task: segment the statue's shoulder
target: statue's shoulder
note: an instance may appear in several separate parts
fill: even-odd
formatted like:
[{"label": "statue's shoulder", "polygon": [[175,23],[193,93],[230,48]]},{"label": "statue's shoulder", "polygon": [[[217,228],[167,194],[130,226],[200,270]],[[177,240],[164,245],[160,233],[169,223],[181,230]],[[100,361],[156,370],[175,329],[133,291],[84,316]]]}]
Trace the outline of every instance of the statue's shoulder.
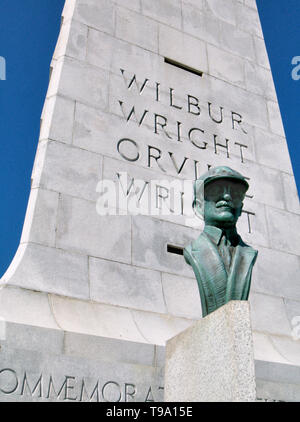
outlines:
[{"label": "statue's shoulder", "polygon": [[245,243],[241,237],[239,237],[239,246],[241,246],[245,252],[252,254],[257,257],[258,251],[246,243]]},{"label": "statue's shoulder", "polygon": [[206,237],[203,233],[205,232],[202,232],[199,236],[188,245],[185,247],[183,251],[184,257],[187,263],[190,264],[193,259],[193,251],[198,251],[201,247],[202,242],[205,241],[206,241]]}]

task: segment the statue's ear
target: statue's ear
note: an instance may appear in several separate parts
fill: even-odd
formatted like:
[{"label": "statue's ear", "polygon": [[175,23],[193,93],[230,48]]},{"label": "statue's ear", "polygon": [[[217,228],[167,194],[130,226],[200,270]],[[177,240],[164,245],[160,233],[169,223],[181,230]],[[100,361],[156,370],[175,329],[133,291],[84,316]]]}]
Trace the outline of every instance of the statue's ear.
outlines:
[{"label": "statue's ear", "polygon": [[240,217],[242,213],[243,205],[244,205],[243,202],[242,202],[237,212],[237,217],[239,218]]},{"label": "statue's ear", "polygon": [[195,199],[193,203],[193,206],[194,212],[198,218],[203,219],[204,217],[204,205],[203,201],[198,200],[200,199]]}]

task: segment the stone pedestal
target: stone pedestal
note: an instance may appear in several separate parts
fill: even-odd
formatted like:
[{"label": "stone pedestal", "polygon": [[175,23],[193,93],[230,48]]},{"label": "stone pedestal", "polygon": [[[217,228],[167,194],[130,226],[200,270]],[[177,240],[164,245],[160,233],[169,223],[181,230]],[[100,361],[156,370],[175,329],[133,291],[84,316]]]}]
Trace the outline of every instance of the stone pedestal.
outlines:
[{"label": "stone pedestal", "polygon": [[[292,322],[300,313],[299,265],[300,249],[299,237],[300,217],[299,202],[255,1],[225,0],[193,1],[171,0],[66,0],[60,34],[51,64],[51,76],[43,111],[37,152],[31,179],[31,191],[21,239],[15,258],[0,281],[0,401],[105,401],[161,401],[163,397],[164,348],[166,341],[187,329],[202,317],[197,281],[191,268],[179,252],[201,233],[203,222],[194,215],[188,185],[211,166],[229,166],[250,178],[251,186],[237,230],[244,241],[260,251],[253,275],[250,297],[255,358],[258,362],[258,398],[295,401],[300,395],[300,341],[291,337]],[[247,304],[232,304],[200,322],[189,331],[172,341],[173,358],[169,353],[167,396],[178,394],[177,400],[200,400],[199,393],[201,385],[208,398],[237,399],[247,397],[253,386],[252,373],[246,364],[251,342]],[[181,378],[187,392],[177,385],[171,372],[187,372]],[[113,195],[109,202],[105,194],[108,185]],[[177,358],[181,338],[184,355]],[[241,370],[233,377],[234,367]],[[197,359],[198,369],[191,369]]]},{"label": "stone pedestal", "polygon": [[251,329],[249,303],[245,301],[232,301],[196,323],[191,327],[169,340],[166,347],[165,390],[165,401],[189,401],[231,401],[255,401],[256,397],[255,374],[252,335]]}]

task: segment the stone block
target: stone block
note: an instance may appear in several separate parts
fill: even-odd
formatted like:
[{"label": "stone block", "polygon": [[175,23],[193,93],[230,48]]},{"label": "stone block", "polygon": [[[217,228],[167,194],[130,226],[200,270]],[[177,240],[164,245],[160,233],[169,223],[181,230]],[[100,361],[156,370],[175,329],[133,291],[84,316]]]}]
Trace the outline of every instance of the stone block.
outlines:
[{"label": "stone block", "polygon": [[62,143],[54,141],[48,141],[47,153],[42,172],[41,178],[38,182],[33,184],[33,187],[41,187],[48,190],[52,190],[61,193],[96,201],[97,197],[96,188],[97,184],[101,178],[102,170],[102,156],[84,150],[79,148],[68,146]]},{"label": "stone block", "polygon": [[239,56],[233,55],[222,50],[212,45],[207,46],[208,55],[209,73],[211,75],[229,82],[233,84],[241,87],[245,87],[245,73],[244,69],[245,63]]},{"label": "stone block", "polygon": [[64,353],[69,356],[79,356],[86,359],[92,359],[105,362],[121,362],[136,365],[146,365],[150,366],[155,365],[155,346],[150,344],[137,343],[132,341],[128,342],[112,338],[84,335],[76,333],[66,332],[64,339]]},{"label": "stone block", "polygon": [[60,32],[57,44],[54,52],[53,59],[57,60],[63,56],[68,56],[80,60],[85,60],[86,54],[87,43],[88,27],[84,25],[79,22],[72,20],[63,23]]},{"label": "stone block", "polygon": [[300,248],[298,232],[295,228],[300,224],[300,215],[294,214],[281,210],[273,208],[267,208],[267,221],[269,233],[270,240],[270,244],[274,247],[274,249],[298,255],[300,255]]},{"label": "stone block", "polygon": [[140,2],[142,1],[140,0],[129,0],[125,2],[123,1],[125,0],[115,0],[114,3],[120,6],[125,7],[129,9],[131,9],[137,12],[140,12],[141,6]]},{"label": "stone block", "polygon": [[[253,93],[241,88],[235,87],[235,95],[231,96],[232,85],[229,83],[220,79],[215,79],[213,76],[210,80],[210,85],[206,84],[203,84],[203,95],[206,94],[207,98],[210,98],[212,102],[219,104],[234,112],[238,113],[242,115],[243,127],[247,132],[247,125],[257,126],[268,130],[269,126],[267,109],[265,99]],[[242,133],[236,126],[235,129],[238,133]],[[207,91],[206,90],[209,85],[211,92]],[[218,95],[214,94],[215,91]]]},{"label": "stone block", "polygon": [[[287,145],[285,138],[278,136],[264,130],[255,127],[255,148],[257,160],[259,163],[272,168],[291,173],[291,163]],[[278,160],[278,156],[280,156],[280,160]]]},{"label": "stone block", "polygon": [[270,65],[268,56],[264,40],[258,37],[255,36],[253,37],[255,50],[256,54],[256,58],[258,65],[262,66],[268,69],[270,69]]},{"label": "stone block", "polygon": [[271,340],[274,347],[283,358],[285,358],[287,362],[284,363],[300,366],[300,342],[298,334],[299,334],[299,321],[296,326],[297,327],[295,331],[291,331],[290,336],[271,336]]},{"label": "stone block", "polygon": [[[145,77],[151,76],[152,80],[159,76],[158,69],[161,69],[162,59],[157,53],[158,50],[154,52],[147,49],[145,49],[141,46],[132,44],[130,41],[123,40],[115,38],[114,41],[114,48],[111,53],[112,57],[111,62],[111,69],[114,74],[120,75],[120,68]],[[130,60],[127,58],[130,57]]]},{"label": "stone block", "polygon": [[165,346],[166,342],[171,338],[175,336],[189,327],[194,323],[194,320],[188,319],[187,318],[171,317],[169,315],[138,311],[133,309],[131,312],[133,320],[138,328],[139,332],[147,343],[154,344],[161,346]]},{"label": "stone block", "polygon": [[242,30],[238,29],[233,25],[229,23],[220,21],[220,31],[222,42],[222,48],[226,50],[243,58],[246,58],[251,60],[255,60],[255,52],[254,47],[253,40],[252,36],[248,33]]},{"label": "stone block", "polygon": [[5,280],[1,279],[0,300],[0,316],[3,321],[10,322],[22,325],[22,324],[26,324],[30,326],[41,327],[58,330],[59,328],[52,313],[47,294],[36,291],[30,291],[29,289],[13,287],[11,286],[5,285]]},{"label": "stone block", "polygon": [[261,361],[255,361],[255,368],[257,383],[257,397],[262,398],[266,401],[298,402],[300,398],[300,391],[299,384],[300,376],[299,367],[289,364],[279,364],[271,362]]},{"label": "stone block", "polygon": [[242,235],[243,241],[259,249],[260,246],[269,247],[269,239],[267,227],[266,215],[265,206],[256,202],[252,199],[246,199],[242,214],[237,224],[238,232]]},{"label": "stone block", "polygon": [[32,189],[30,195],[26,214],[25,218],[26,224],[24,225],[21,238],[20,243],[32,242],[54,247],[55,245],[55,239],[56,221],[58,205],[58,199],[59,195],[57,192],[42,190],[44,189]]},{"label": "stone block", "polygon": [[240,3],[236,3],[237,21],[237,26],[245,31],[251,33],[249,34],[255,35],[263,39],[263,35],[260,22],[259,16],[257,10],[246,7]]},{"label": "stone block", "polygon": [[285,135],[280,112],[278,102],[268,101],[267,104],[270,128],[272,132],[280,136],[285,137]]},{"label": "stone block", "polygon": [[206,47],[204,42],[191,36],[187,35],[180,31],[175,30],[165,25],[159,25],[159,54],[165,57],[195,69],[205,72],[208,71]]},{"label": "stone block", "polygon": [[166,306],[164,302],[161,280],[161,276],[159,272],[150,270],[143,269],[120,263],[93,258],[89,258],[89,266],[91,299],[95,301],[105,303],[153,312],[166,313]]},{"label": "stone block", "polygon": [[59,96],[54,96],[50,98],[47,98],[44,106],[41,125],[40,138],[42,140],[50,139],[59,141],[64,143],[71,144],[72,142],[72,138],[74,119],[75,101],[70,100]]},{"label": "stone block", "polygon": [[121,121],[120,117],[114,116],[83,104],[77,102],[76,106],[73,139],[73,145],[79,148],[93,152],[99,153],[106,156],[114,155],[116,151],[116,144],[111,142],[107,142],[107,139],[118,141],[118,138],[115,139],[116,128],[120,127]]},{"label": "stone block", "polygon": [[[240,165],[241,172],[249,177],[250,181],[250,188],[246,195],[253,195],[253,200],[266,205],[284,209],[284,199],[283,186],[281,178],[281,173],[274,169],[269,168],[265,166],[256,165],[255,163],[249,161]],[[260,181],[264,180],[264,189],[261,189]]]},{"label": "stone block", "polygon": [[12,265],[5,274],[2,279],[4,283],[28,289],[45,292],[49,292],[73,297],[89,299],[88,272],[88,266],[87,257],[62,250],[30,243],[25,245],[21,245],[17,253],[16,261],[16,265]]},{"label": "stone block", "polygon": [[6,325],[6,336],[0,344],[6,348],[15,348],[19,349],[58,354],[63,354],[64,336],[63,330],[57,329],[52,329],[30,325],[7,322]]},{"label": "stone block", "polygon": [[300,329],[299,331],[300,323],[300,301],[298,296],[296,296],[292,298],[285,298],[285,303],[287,316],[290,323],[291,331],[292,336],[295,341],[300,339]]},{"label": "stone block", "polygon": [[56,243],[59,248],[75,251],[81,254],[89,255],[95,257],[110,259],[121,262],[127,263],[131,263],[131,227],[130,216],[98,215],[96,208],[96,203],[72,197],[63,196],[60,202],[58,214],[57,232]]},{"label": "stone block", "polygon": [[292,212],[298,214],[300,213],[300,208],[299,197],[297,187],[296,185],[294,176],[290,174],[282,173],[282,175],[284,190],[286,208],[287,210]]},{"label": "stone block", "polygon": [[77,333],[83,333],[89,335],[143,343],[149,343],[139,331],[133,318],[132,311],[125,308],[73,299],[65,298],[61,296],[51,295],[50,301],[55,319],[61,328],[65,331]]},{"label": "stone block", "polygon": [[183,27],[183,31],[188,34],[192,35],[202,40],[216,45],[220,45],[220,37],[219,20],[216,18],[206,13],[197,6],[194,5],[194,2],[184,3],[184,7],[182,11]]},{"label": "stone block", "polygon": [[257,10],[256,0],[245,0],[245,5],[256,10]]},{"label": "stone block", "polygon": [[198,10],[203,10],[204,6],[204,0],[182,0],[182,4],[183,10],[188,4],[194,7],[200,9]]},{"label": "stone block", "polygon": [[281,353],[275,346],[273,341],[276,336],[270,336],[269,334],[260,332],[253,331],[253,338],[254,356],[255,360],[265,361],[266,359],[271,362],[283,363],[290,364],[289,360],[284,357]]},{"label": "stone block", "polygon": [[164,295],[168,312],[172,315],[185,318],[195,319],[199,319],[202,317],[202,313],[200,297],[197,282],[195,278],[188,278],[166,273],[162,273],[162,280]]},{"label": "stone block", "polygon": [[211,401],[224,402],[255,401],[256,395],[252,336],[250,320],[249,304],[245,301],[231,301],[167,342],[166,349],[165,382],[165,402],[207,402]]},{"label": "stone block", "polygon": [[277,97],[272,76],[271,71],[265,68],[258,66],[252,62],[246,62],[245,64],[246,86],[248,90],[253,92],[266,98],[276,102],[277,101]]},{"label": "stone block", "polygon": [[[292,299],[300,300],[300,288],[299,283],[295,274],[299,274],[300,270],[300,257],[295,255],[284,252],[280,252],[273,249],[259,247],[259,254],[254,269],[252,287],[256,292],[264,293],[276,296],[283,296]],[[289,280],[289,283],[282,281],[285,279]]]},{"label": "stone block", "polygon": [[265,332],[277,335],[289,336],[291,331],[289,322],[286,313],[284,302],[282,297],[271,296],[266,294],[257,293],[250,289],[250,294],[249,298],[251,307],[251,313],[252,327],[254,331]]},{"label": "stone block", "polygon": [[206,0],[206,9],[209,10],[209,13],[219,20],[227,22],[233,25],[236,25],[237,21],[235,0]]},{"label": "stone block", "polygon": [[155,20],[176,28],[181,29],[181,0],[141,0],[142,12],[144,15],[149,17]]},{"label": "stone block", "polygon": [[151,19],[145,16],[140,15],[135,12],[124,9],[120,7],[116,7],[116,36],[128,42],[139,46],[143,48],[154,52],[158,52],[158,23]]},{"label": "stone block", "polygon": [[59,60],[53,72],[53,78],[56,80],[50,85],[47,96],[58,94],[80,102],[82,102],[103,110],[107,107],[108,95],[108,72],[83,62],[78,61],[68,57]]},{"label": "stone block", "polygon": [[100,31],[90,28],[88,33],[87,48],[86,61],[91,64],[99,67],[106,70],[110,70],[112,58],[115,50],[115,46],[118,41],[112,36]]},{"label": "stone block", "polygon": [[141,216],[133,216],[132,243],[132,263],[135,265],[148,268],[193,278],[193,273],[191,268],[184,260],[183,256],[167,252],[167,244],[182,247],[186,246],[193,239],[197,237],[197,232],[190,228],[172,224],[149,217]]},{"label": "stone block", "polygon": [[73,18],[73,19],[93,28],[98,29],[109,34],[113,34],[115,26],[114,25],[114,3],[109,0],[77,0]]}]

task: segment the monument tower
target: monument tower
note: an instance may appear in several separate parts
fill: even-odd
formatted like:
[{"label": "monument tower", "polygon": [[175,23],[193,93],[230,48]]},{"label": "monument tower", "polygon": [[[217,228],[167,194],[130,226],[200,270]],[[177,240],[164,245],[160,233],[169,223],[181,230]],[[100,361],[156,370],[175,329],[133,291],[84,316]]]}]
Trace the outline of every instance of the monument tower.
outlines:
[{"label": "monument tower", "polygon": [[288,401],[300,399],[300,345],[296,326],[300,313],[300,248],[298,237],[300,226],[299,201],[255,0],[66,0],[60,33],[51,65],[51,76],[42,116],[40,136],[33,170],[31,191],[21,240],[16,256],[1,280],[0,299],[0,401],[54,400],[93,401],[163,401],[165,342],[189,327],[202,317],[200,298],[194,273],[183,259],[183,248],[203,230],[189,210],[189,184],[211,167],[227,165],[247,177],[250,185],[238,225],[242,238],[260,252],[253,273],[250,301],[257,393],[257,398]]}]

